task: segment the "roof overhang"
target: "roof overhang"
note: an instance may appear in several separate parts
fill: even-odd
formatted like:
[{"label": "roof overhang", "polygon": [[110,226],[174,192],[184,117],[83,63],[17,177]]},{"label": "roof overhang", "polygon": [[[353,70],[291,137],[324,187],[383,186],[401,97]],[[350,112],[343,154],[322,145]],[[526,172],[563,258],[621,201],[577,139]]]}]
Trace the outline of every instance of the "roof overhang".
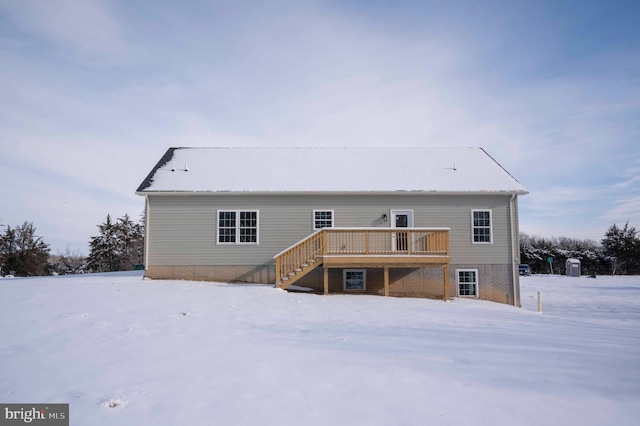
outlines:
[{"label": "roof overhang", "polygon": [[162,196],[237,196],[257,195],[262,196],[268,195],[279,196],[299,196],[303,195],[322,196],[363,196],[368,195],[391,196],[416,195],[457,195],[473,195],[477,196],[486,195],[506,196],[519,195],[526,195],[530,191],[425,191],[360,191],[346,192],[312,191],[294,191],[290,192],[282,191],[222,191],[138,191],[134,194],[141,196],[153,195]]}]

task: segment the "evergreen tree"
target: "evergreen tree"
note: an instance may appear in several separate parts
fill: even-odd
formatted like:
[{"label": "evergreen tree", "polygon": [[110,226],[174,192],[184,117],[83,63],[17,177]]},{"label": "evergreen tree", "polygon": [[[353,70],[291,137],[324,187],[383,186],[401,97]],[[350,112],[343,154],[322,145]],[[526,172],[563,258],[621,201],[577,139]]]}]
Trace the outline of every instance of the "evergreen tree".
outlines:
[{"label": "evergreen tree", "polygon": [[91,238],[90,245],[90,253],[88,259],[90,269],[97,272],[102,272],[119,271],[120,267],[118,258],[116,240],[116,230],[109,213],[104,223],[98,225],[99,231],[99,235]]},{"label": "evergreen tree", "polygon": [[48,244],[44,243],[43,238],[36,235],[36,229],[32,223],[25,221],[22,225],[14,228],[7,226],[4,233],[0,237],[0,269],[5,274],[9,274],[17,276],[35,276],[48,275],[47,264],[50,250]]},{"label": "evergreen tree", "polygon": [[602,242],[604,252],[611,265],[611,270],[613,274],[635,274],[640,273],[640,241],[638,238],[638,232],[635,227],[629,227],[628,221],[622,229],[614,224],[608,229]]},{"label": "evergreen tree", "polygon": [[120,266],[122,270],[132,270],[134,265],[142,263],[143,243],[144,237],[143,226],[139,223],[134,223],[126,213],[123,217],[118,219],[116,226],[119,248]]},{"label": "evergreen tree", "polygon": [[105,272],[127,270],[131,270],[135,264],[141,263],[142,259],[142,254],[144,234],[142,225],[134,223],[126,213],[122,218],[112,221],[110,215],[107,215],[106,221],[102,224],[98,225],[99,231],[99,235],[91,238],[90,245],[90,252],[88,260],[90,270],[97,272]]}]

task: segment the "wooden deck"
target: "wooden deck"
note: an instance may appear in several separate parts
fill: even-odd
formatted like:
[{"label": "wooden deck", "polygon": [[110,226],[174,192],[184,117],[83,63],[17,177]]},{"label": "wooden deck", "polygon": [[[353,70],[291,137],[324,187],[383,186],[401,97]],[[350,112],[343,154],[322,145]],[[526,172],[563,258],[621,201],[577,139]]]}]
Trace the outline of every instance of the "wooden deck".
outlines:
[{"label": "wooden deck", "polygon": [[[385,272],[385,295],[388,295],[388,268],[408,268],[441,267],[448,271],[449,259],[449,228],[323,228],[298,243],[275,256],[276,276],[276,285],[280,288],[286,288],[322,264],[325,269],[325,293],[328,293],[328,268],[383,268]],[[445,273],[445,297],[448,298],[447,279],[448,273]]]}]

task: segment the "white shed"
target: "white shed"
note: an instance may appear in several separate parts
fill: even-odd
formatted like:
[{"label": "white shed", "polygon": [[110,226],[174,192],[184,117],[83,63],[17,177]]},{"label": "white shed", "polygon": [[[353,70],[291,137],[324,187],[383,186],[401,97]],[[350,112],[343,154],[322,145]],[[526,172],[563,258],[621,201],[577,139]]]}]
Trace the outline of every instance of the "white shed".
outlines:
[{"label": "white shed", "polygon": [[577,277],[581,276],[581,264],[580,260],[576,259],[567,259],[566,264],[566,275],[568,276]]}]

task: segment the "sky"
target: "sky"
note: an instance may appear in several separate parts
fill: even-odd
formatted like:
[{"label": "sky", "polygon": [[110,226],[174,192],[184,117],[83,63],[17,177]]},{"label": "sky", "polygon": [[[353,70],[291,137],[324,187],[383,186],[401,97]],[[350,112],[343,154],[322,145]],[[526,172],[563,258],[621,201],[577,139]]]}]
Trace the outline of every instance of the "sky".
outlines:
[{"label": "sky", "polygon": [[611,224],[640,226],[640,3],[633,1],[348,1],[237,1],[0,0],[0,224],[14,226],[31,221],[53,253],[88,253],[88,243],[107,216],[141,218],[145,200],[134,192],[169,146],[251,146],[375,147],[467,146],[482,147],[531,192],[520,198],[520,230],[530,235],[600,240]]}]

